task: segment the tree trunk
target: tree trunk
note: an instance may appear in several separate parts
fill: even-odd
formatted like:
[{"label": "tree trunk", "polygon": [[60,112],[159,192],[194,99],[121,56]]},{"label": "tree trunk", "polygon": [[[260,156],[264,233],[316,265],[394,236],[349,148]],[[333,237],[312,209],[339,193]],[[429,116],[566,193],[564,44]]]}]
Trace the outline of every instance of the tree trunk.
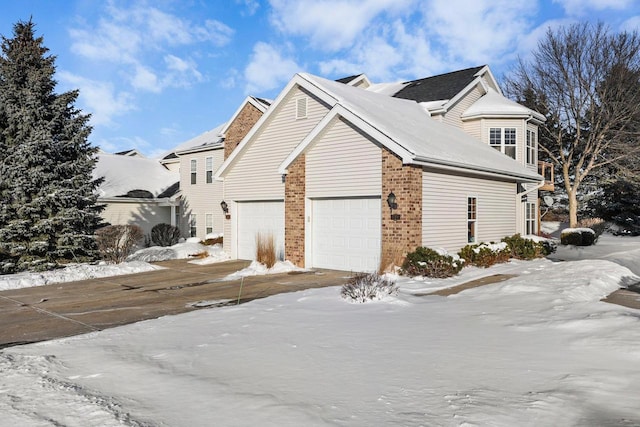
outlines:
[{"label": "tree trunk", "polygon": [[568,191],[569,211],[569,227],[574,228],[578,226],[577,214],[578,208],[577,191],[575,187]]}]

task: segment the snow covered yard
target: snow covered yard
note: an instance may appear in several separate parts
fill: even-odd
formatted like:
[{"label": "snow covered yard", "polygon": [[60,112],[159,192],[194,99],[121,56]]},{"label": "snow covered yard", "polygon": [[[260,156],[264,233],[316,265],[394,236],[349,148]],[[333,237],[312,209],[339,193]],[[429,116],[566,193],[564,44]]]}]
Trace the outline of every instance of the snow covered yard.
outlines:
[{"label": "snow covered yard", "polygon": [[[338,287],[281,295],[241,305],[172,316],[72,338],[0,351],[0,425],[65,425],[69,426],[148,425],[194,426],[293,425],[441,425],[445,426],[640,425],[640,369],[640,312],[598,301],[626,281],[639,280],[626,265],[634,267],[640,240],[623,238],[619,244],[602,245],[616,252],[614,258],[557,263],[547,260],[501,264],[488,270],[466,269],[460,278],[426,282],[402,278],[400,296],[369,304],[352,304],[340,299]],[[472,289],[450,297],[414,296],[419,291],[451,286],[479,275],[508,271],[520,276],[498,284]],[[595,246],[586,257],[606,258]]]}]

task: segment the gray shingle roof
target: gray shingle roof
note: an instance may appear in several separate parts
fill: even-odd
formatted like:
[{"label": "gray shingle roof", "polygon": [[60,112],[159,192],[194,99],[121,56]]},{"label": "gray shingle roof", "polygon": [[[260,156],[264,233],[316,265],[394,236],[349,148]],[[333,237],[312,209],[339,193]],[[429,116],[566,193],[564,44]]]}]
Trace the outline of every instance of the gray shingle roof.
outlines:
[{"label": "gray shingle roof", "polygon": [[422,102],[451,99],[464,89],[475,78],[475,74],[485,66],[479,66],[466,69],[407,82],[405,87],[393,95],[394,97]]}]

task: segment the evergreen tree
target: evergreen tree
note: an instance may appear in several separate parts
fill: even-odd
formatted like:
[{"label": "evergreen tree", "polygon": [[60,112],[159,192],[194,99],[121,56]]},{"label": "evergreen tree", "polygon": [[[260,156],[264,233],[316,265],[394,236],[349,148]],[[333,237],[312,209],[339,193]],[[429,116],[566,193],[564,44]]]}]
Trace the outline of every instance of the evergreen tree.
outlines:
[{"label": "evergreen tree", "polygon": [[55,57],[47,54],[48,50],[43,44],[43,38],[34,36],[34,24],[30,21],[15,23],[13,38],[2,37],[0,61],[0,201],[0,272],[5,273],[28,269],[48,269],[66,261],[84,261],[95,258],[97,254],[93,234],[101,222],[99,215],[102,207],[97,205],[96,188],[100,182],[92,179],[92,171],[95,166],[97,149],[89,144],[88,139],[91,129],[88,125],[89,116],[73,107],[79,91],[71,91],[60,94],[55,93]]}]

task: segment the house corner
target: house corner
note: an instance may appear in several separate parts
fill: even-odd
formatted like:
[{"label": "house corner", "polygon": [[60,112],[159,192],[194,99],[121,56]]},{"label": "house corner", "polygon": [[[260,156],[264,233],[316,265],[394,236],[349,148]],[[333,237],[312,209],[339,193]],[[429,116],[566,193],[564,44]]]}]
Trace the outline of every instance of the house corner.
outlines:
[{"label": "house corner", "polygon": [[306,164],[304,155],[300,155],[289,167],[285,182],[285,257],[297,266],[305,268],[305,170]]}]

